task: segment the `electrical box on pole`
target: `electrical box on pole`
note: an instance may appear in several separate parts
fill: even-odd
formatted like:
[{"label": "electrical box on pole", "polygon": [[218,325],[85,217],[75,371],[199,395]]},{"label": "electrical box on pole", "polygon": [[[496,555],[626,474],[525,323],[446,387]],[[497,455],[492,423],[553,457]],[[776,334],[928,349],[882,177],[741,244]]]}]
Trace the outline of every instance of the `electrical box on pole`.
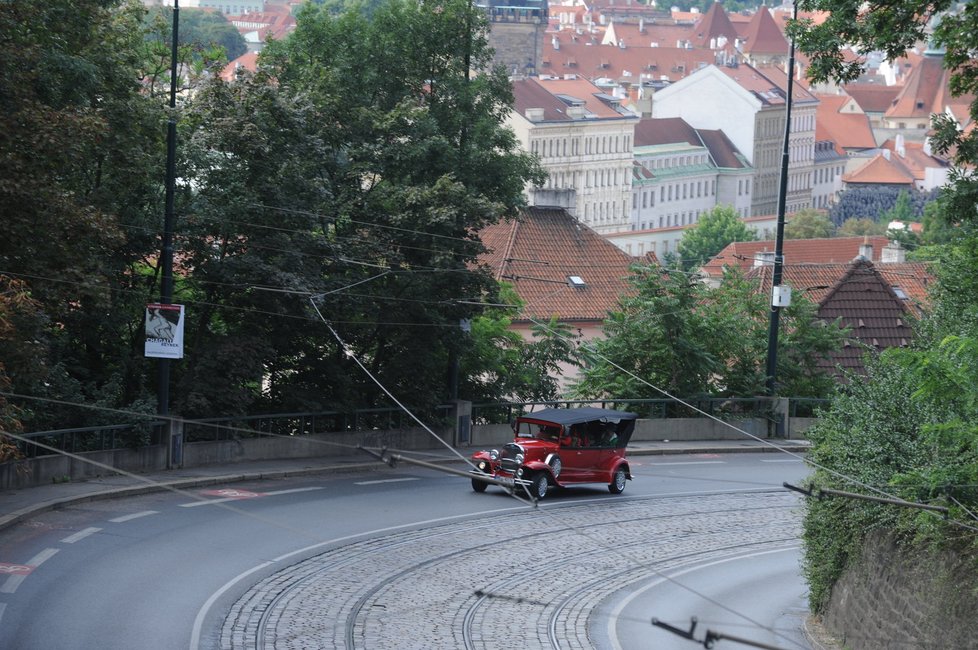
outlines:
[{"label": "electrical box on pole", "polygon": [[777,307],[782,308],[790,306],[791,300],[791,287],[784,285],[773,286],[772,297],[772,307]]}]

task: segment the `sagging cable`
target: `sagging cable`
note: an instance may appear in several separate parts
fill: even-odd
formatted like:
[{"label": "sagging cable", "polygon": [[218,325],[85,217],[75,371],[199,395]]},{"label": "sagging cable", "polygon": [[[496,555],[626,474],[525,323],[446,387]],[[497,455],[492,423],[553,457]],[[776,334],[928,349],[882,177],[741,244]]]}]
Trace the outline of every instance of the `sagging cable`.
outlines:
[{"label": "sagging cable", "polygon": [[767,650],[785,650],[780,647],[711,630],[706,630],[705,635],[702,641],[695,638],[694,635],[697,624],[697,617],[691,617],[690,627],[688,631],[671,625],[655,618],[651,618],[651,623],[676,635],[699,644],[708,649],[712,649],[718,641],[725,640]]},{"label": "sagging cable", "polygon": [[499,486],[505,489],[515,498],[533,507],[537,506],[536,500],[525,500],[514,492],[516,483],[512,480],[494,478],[480,472],[460,470],[398,454],[387,454],[386,446],[378,451],[374,448],[363,447],[358,445],[359,449],[383,462],[393,468],[400,462],[435,470],[441,472],[482,481],[486,483]]},{"label": "sagging cable", "polygon": [[824,488],[812,488],[806,489],[783,482],[783,488],[798,492],[806,496],[821,499],[827,496],[840,497],[911,508],[941,513],[947,519],[950,510],[946,507],[908,501],[900,499],[878,497]]}]

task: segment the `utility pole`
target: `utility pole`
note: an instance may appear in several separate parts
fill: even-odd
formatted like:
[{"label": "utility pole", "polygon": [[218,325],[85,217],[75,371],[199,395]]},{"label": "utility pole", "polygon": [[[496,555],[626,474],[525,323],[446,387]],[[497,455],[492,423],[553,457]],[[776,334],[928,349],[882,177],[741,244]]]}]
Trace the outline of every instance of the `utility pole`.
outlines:
[{"label": "utility pole", "polygon": [[[176,142],[177,137],[176,124],[176,99],[178,58],[179,12],[178,0],[174,0],[172,27],[171,59],[169,104],[170,112],[167,128],[167,149],[165,183],[165,211],[160,262],[161,266],[161,280],[160,303],[164,305],[172,304],[173,290],[173,261],[174,251],[173,244]],[[158,414],[166,419],[169,415],[170,358],[160,358],[158,362]],[[168,420],[165,424],[168,439],[172,428]]]},{"label": "utility pole", "polygon": [[[781,286],[783,265],[783,246],[786,205],[786,197],[788,185],[789,147],[793,93],[793,85],[795,50],[795,39],[791,38],[787,74],[787,93],[785,107],[785,124],[781,165],[774,262],[772,277],[772,288],[766,373],[767,380],[766,385],[768,395],[774,396],[776,392],[777,354],[780,310],[782,306],[787,306],[790,301],[790,289],[783,290]],[[797,0],[794,1],[792,20],[797,20]]]}]

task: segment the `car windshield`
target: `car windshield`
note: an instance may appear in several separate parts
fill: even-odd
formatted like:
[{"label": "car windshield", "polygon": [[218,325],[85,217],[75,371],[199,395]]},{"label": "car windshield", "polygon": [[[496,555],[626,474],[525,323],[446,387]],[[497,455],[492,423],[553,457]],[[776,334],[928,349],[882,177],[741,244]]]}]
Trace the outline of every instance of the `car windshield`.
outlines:
[{"label": "car windshield", "polygon": [[520,438],[531,438],[540,440],[553,441],[558,440],[561,430],[561,426],[557,425],[521,421],[517,421],[516,436]]}]

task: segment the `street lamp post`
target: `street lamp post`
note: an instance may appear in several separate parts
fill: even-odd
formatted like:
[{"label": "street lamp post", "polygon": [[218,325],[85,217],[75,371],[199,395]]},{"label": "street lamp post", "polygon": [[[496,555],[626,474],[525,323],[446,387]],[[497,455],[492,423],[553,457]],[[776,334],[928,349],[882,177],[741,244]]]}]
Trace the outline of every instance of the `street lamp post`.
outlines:
[{"label": "street lamp post", "polygon": [[[791,293],[782,292],[783,246],[786,205],[786,198],[788,187],[789,148],[791,125],[791,116],[793,96],[793,85],[795,50],[795,41],[793,37],[790,42],[787,76],[785,111],[785,124],[781,165],[774,262],[772,276],[772,287],[766,373],[766,381],[767,393],[771,396],[776,395],[777,361],[777,350],[781,307],[786,305]],[[794,1],[792,19],[797,20],[797,0]]]},{"label": "street lamp post", "polygon": [[[177,70],[179,17],[178,0],[174,0],[174,6],[172,23],[171,70],[169,101],[170,112],[167,128],[167,149],[165,179],[165,209],[160,262],[161,266],[161,280],[160,303],[166,305],[171,304],[173,295],[173,265],[174,249],[173,244],[176,141],[176,110]],[[168,421],[169,408],[170,358],[160,358],[158,362],[158,414]],[[167,421],[164,425],[166,433],[166,441],[169,449],[172,425]]]}]

